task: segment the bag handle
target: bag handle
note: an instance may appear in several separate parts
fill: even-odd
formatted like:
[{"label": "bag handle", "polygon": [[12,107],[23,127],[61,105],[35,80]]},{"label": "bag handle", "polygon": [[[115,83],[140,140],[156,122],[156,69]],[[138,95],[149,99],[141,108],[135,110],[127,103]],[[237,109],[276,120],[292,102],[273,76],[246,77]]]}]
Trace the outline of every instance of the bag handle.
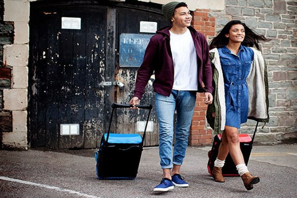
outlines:
[{"label": "bag handle", "polygon": [[257,131],[257,129],[259,122],[257,121],[253,135],[252,140],[252,145],[255,137],[255,135]]},{"label": "bag handle", "polygon": [[152,105],[135,105],[135,106],[128,104],[123,104],[113,103],[112,106],[112,111],[109,123],[109,126],[107,134],[106,143],[108,143],[109,135],[111,127],[112,122],[113,114],[116,108],[129,108],[136,107],[142,109],[147,109],[149,110],[147,118],[145,127],[142,139],[142,143],[140,144],[143,144],[143,140],[144,142],[146,132],[149,119],[152,108]]}]

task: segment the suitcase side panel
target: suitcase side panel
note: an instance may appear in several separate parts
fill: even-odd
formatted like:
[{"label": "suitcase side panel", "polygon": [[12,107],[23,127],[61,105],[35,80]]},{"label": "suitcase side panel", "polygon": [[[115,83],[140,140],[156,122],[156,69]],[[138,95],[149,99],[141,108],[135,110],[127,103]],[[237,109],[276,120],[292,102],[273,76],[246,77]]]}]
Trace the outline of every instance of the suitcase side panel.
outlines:
[{"label": "suitcase side panel", "polygon": [[98,157],[97,162],[98,175],[99,179],[135,179],[138,171],[138,168],[142,152],[142,144],[108,144],[103,146],[99,149],[99,153]]},{"label": "suitcase side panel", "polygon": [[221,138],[220,137],[222,136],[216,135],[214,138],[212,147],[211,149],[208,153],[209,160],[208,161],[207,167],[210,175],[212,175],[211,172],[213,168],[214,164],[214,162],[218,154],[218,152],[219,146],[221,142]]},{"label": "suitcase side panel", "polygon": [[101,141],[99,151],[97,151],[95,155],[96,163],[96,174],[99,179],[135,179],[137,174],[141,156],[143,148],[143,143],[152,107],[152,105],[136,105],[136,107],[149,110],[147,117],[143,135],[142,137],[138,134],[125,134],[111,133],[110,131],[114,113],[117,108],[130,108],[133,106],[129,104],[122,104],[112,103],[112,110],[110,118],[108,132],[103,135]]},{"label": "suitcase side panel", "polygon": [[[208,171],[211,176],[212,176],[212,173],[211,172],[213,168],[214,164],[214,162],[218,154],[219,144],[220,146],[221,140],[221,135],[219,134],[214,137],[212,148],[208,153],[209,159],[207,166]],[[239,135],[240,143],[240,147],[243,154],[244,160],[247,166],[248,163],[252,147],[252,144],[250,136],[247,134],[241,134]],[[226,159],[224,167],[222,168],[223,176],[239,176],[234,163],[229,153]]]}]

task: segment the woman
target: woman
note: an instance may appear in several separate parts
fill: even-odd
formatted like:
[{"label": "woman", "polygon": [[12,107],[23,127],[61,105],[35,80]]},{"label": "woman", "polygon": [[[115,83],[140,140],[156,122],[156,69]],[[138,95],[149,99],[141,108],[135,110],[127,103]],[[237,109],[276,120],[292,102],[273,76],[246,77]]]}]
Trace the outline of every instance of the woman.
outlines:
[{"label": "woman", "polygon": [[254,184],[259,182],[260,178],[256,176],[252,176],[249,172],[244,160],[240,147],[239,136],[238,132],[242,123],[247,122],[247,118],[253,119],[259,121],[268,122],[268,93],[267,72],[265,62],[261,54],[258,42],[268,40],[263,36],[255,33],[243,23],[237,20],[233,20],[226,24],[219,34],[211,41],[210,48],[210,56],[214,72],[213,76],[214,88],[214,103],[208,106],[207,114],[207,118],[210,125],[215,131],[222,134],[222,141],[219,148],[218,156],[214,163],[214,167],[212,173],[215,181],[220,182],[225,182],[224,178],[222,174],[222,168],[229,152],[237,170],[243,181],[244,185],[247,190],[251,190]]}]

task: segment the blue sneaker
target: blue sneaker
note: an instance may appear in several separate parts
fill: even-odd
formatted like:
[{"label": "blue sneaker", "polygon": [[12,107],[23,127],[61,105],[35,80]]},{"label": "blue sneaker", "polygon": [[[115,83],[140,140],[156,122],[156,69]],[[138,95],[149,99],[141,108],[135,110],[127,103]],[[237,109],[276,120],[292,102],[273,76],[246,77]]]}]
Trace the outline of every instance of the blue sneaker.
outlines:
[{"label": "blue sneaker", "polygon": [[174,189],[174,185],[172,181],[166,178],[163,178],[160,184],[155,187],[153,191],[156,192],[166,192],[170,190],[173,190]]},{"label": "blue sneaker", "polygon": [[190,185],[186,182],[185,182],[181,176],[182,175],[176,174],[172,176],[172,181],[175,186],[180,187],[187,187]]}]

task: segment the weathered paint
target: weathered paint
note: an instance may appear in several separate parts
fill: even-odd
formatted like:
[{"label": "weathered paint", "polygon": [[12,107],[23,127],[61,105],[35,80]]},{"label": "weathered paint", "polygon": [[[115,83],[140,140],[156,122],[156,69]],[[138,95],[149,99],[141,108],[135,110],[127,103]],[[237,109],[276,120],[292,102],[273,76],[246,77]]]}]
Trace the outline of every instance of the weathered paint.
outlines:
[{"label": "weathered paint", "polygon": [[[80,5],[74,4],[70,9],[65,5],[53,5],[37,2],[31,5],[30,63],[29,68],[30,83],[29,122],[30,139],[32,147],[63,148],[99,148],[102,135],[106,133],[111,111],[112,102],[126,103],[130,100],[134,86],[137,68],[128,68],[122,69],[118,67],[119,59],[119,34],[124,33],[139,33],[139,21],[157,21],[161,27],[168,23],[160,13],[160,9],[130,5],[123,6],[122,3],[113,3],[120,6],[96,5]],[[135,133],[135,124],[138,120],[143,121],[147,118],[145,112],[136,114],[134,110],[121,110],[116,115],[116,120],[112,124],[114,128],[120,129],[119,133]],[[81,17],[81,30],[62,30],[60,26],[62,16]],[[80,134],[76,136],[60,136],[60,124],[76,124],[80,124]],[[150,132],[146,137],[145,145],[158,145],[158,138],[154,109],[150,120],[154,122],[154,132]],[[152,85],[150,81],[147,92],[142,99],[143,104],[154,104]],[[123,88],[112,86],[102,86],[102,82],[112,82],[116,80],[123,83]],[[38,26],[41,22],[44,26]]]}]

